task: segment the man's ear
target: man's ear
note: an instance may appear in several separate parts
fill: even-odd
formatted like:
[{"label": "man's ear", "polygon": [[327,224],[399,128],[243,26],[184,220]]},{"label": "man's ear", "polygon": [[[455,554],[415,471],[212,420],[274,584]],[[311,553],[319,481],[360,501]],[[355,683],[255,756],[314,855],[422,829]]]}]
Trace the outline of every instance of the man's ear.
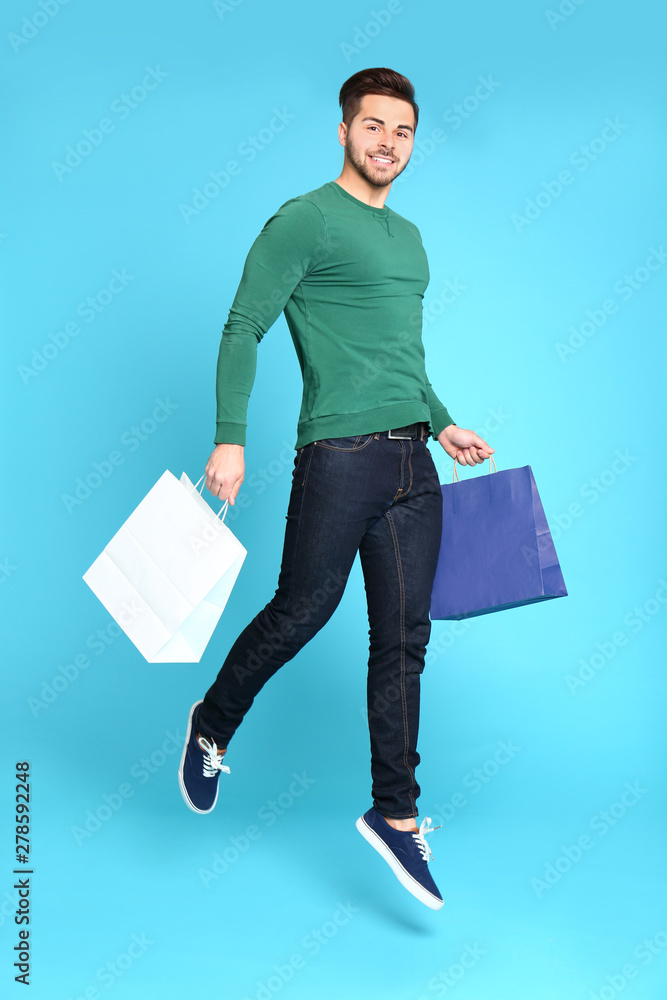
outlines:
[{"label": "man's ear", "polygon": [[338,128],[338,133],[339,141],[342,146],[346,146],[347,130],[347,126],[344,122],[340,122]]}]

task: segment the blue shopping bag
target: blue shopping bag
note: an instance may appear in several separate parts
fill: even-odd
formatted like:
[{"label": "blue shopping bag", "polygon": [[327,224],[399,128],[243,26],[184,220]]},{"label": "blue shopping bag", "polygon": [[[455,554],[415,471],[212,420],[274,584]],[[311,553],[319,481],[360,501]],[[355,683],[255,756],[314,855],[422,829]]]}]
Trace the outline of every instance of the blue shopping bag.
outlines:
[{"label": "blue shopping bag", "polygon": [[498,472],[492,457],[494,472],[461,482],[454,464],[455,482],[441,485],[443,501],[443,530],[431,601],[431,618],[458,620],[568,595],[531,467],[527,466]]}]

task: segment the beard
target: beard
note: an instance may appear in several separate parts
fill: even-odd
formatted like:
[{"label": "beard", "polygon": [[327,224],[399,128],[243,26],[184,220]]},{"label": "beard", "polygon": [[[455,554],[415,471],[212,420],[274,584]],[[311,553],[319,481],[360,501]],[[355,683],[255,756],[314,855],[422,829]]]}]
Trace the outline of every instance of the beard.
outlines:
[{"label": "beard", "polygon": [[[370,160],[367,152],[360,149],[348,137],[345,148],[345,155],[349,162],[354,166],[358,173],[362,176],[372,185],[376,187],[385,187],[394,181],[403,171],[407,165],[409,158],[402,165],[393,156],[389,158],[396,160],[393,164],[383,167],[376,165]],[[377,151],[373,151],[380,155],[385,155]]]}]

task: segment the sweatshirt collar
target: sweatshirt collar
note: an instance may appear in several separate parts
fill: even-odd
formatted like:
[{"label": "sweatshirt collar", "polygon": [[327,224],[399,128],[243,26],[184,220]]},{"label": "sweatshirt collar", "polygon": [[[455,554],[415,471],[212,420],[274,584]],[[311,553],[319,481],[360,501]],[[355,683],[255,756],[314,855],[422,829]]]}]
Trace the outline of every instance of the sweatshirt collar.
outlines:
[{"label": "sweatshirt collar", "polygon": [[391,210],[386,205],[381,208],[374,207],[365,203],[351,194],[335,181],[327,182],[336,189],[345,198],[364,209],[372,212],[383,217],[387,216]]}]

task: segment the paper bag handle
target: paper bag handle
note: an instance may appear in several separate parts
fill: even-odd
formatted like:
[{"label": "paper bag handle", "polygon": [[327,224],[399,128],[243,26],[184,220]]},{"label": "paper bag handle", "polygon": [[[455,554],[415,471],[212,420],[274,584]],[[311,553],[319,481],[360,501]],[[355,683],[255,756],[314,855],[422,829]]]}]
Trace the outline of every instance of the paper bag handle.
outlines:
[{"label": "paper bag handle", "polygon": [[[219,518],[221,513],[222,515],[221,521],[224,522],[224,518],[226,514],[229,504],[229,500],[226,500],[220,510],[215,516]],[[199,485],[205,477],[204,473],[200,478],[200,479],[193,487],[190,493],[194,491]],[[203,485],[199,491],[201,496],[203,492]]]},{"label": "paper bag handle", "polygon": [[[457,462],[455,458],[454,462],[453,477],[452,482],[460,482],[460,481],[457,469]],[[497,472],[496,464],[492,455],[489,458],[489,474],[491,474],[491,461],[494,467],[493,471]]]}]

